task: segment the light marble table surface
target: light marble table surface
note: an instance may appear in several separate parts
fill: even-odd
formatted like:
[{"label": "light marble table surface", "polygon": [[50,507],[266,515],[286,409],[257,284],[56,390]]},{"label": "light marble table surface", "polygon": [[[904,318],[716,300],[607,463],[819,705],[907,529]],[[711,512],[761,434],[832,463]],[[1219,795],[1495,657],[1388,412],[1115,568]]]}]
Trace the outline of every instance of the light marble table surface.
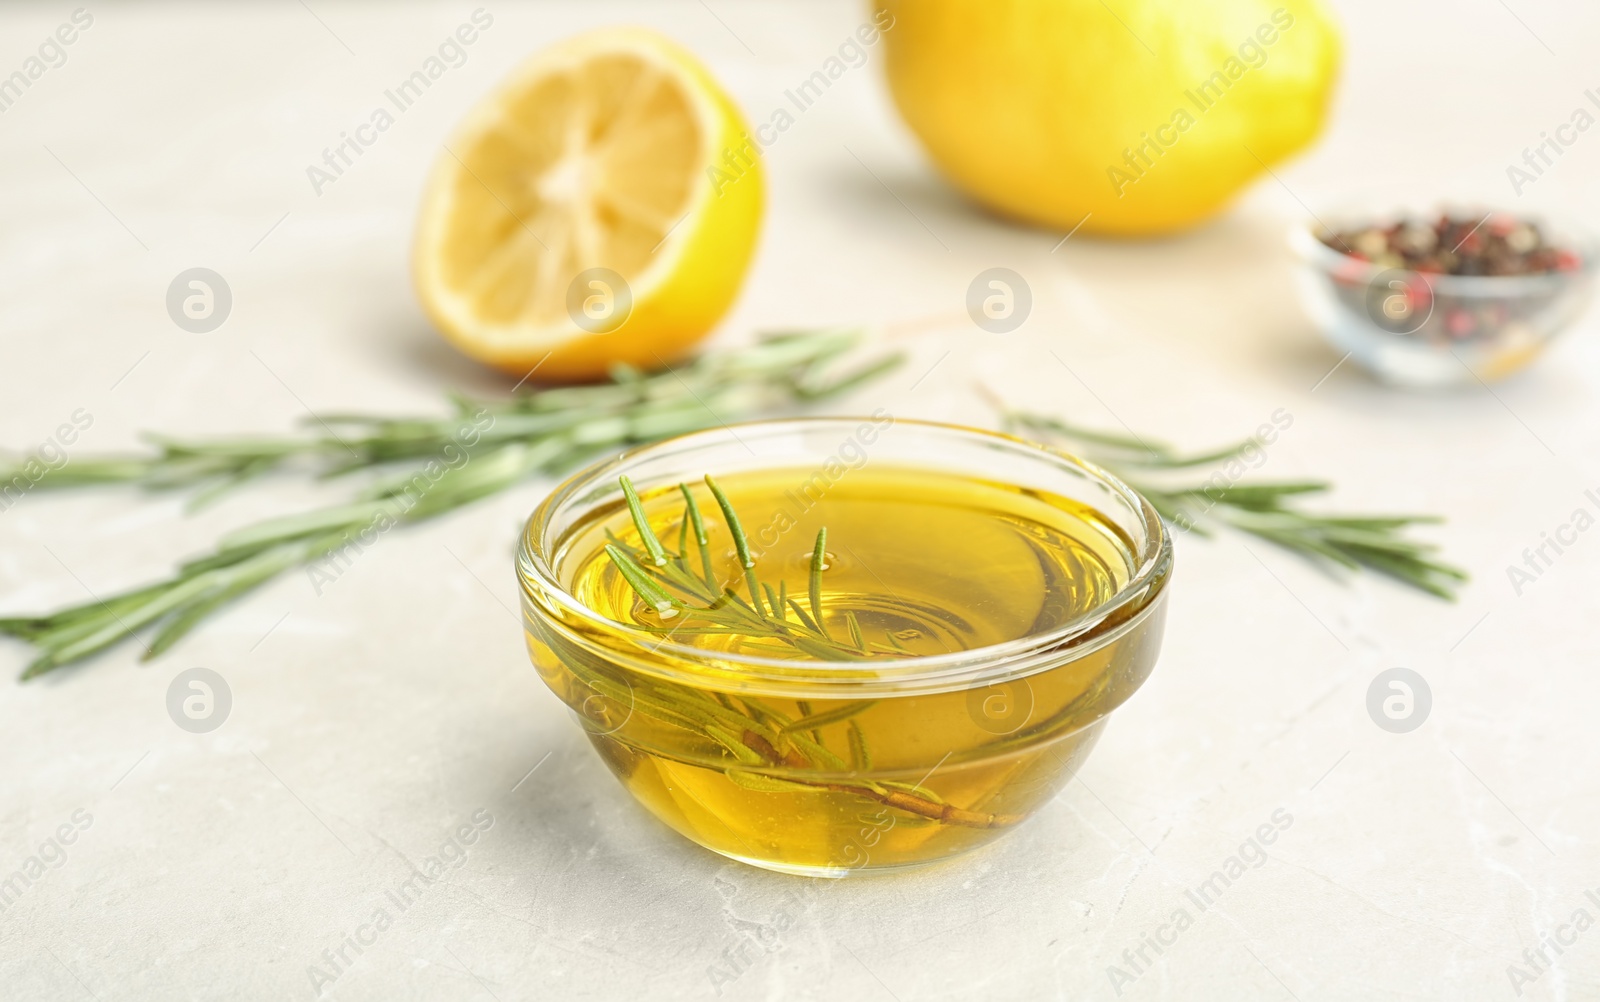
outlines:
[{"label": "light marble table surface", "polygon": [[[1333,120],[1320,146],[1259,184],[1215,224],[1167,241],[1108,242],[1017,228],[973,209],[938,180],[886,101],[877,52],[767,152],[771,203],[758,260],[718,339],[732,343],[763,327],[860,323],[897,332],[911,363],[835,408],[991,424],[974,379],[1029,405],[1198,447],[1240,437],[1281,407],[1294,417],[1260,473],[1333,479],[1341,506],[1447,514],[1432,536],[1476,576],[1455,605],[1366,578],[1334,581],[1269,546],[1181,537],[1166,645],[1154,678],[1117,716],[1079,778],[1033,820],[985,852],[916,873],[815,885],[721,860],[642,817],[529,666],[513,614],[512,545],[520,522],[550,484],[536,482],[434,523],[386,536],[320,597],[303,574],[285,575],[150,664],[130,646],[32,684],[0,683],[0,880],[68,827],[66,844],[0,914],[0,997],[7,999],[312,999],[311,968],[364,925],[417,862],[442,852],[463,821],[487,830],[320,993],[335,999],[1303,999],[1600,999],[1600,932],[1571,925],[1578,909],[1600,920],[1600,745],[1596,741],[1600,536],[1585,534],[1518,596],[1505,571],[1600,489],[1600,337],[1593,314],[1525,375],[1495,388],[1425,395],[1381,388],[1321,344],[1294,299],[1284,228],[1359,184],[1437,185],[1517,206],[1505,169],[1596,89],[1600,11],[1577,3],[1340,0],[1349,63]],[[756,119],[823,61],[866,15],[856,2],[494,3],[492,28],[338,181],[315,192],[305,171],[471,13],[472,5],[286,3],[98,6],[66,54],[0,117],[0,442],[33,448],[79,411],[93,419],[71,454],[131,446],[141,428],[180,433],[284,430],[312,410],[434,411],[447,387],[490,393],[507,387],[437,341],[412,298],[405,254],[423,176],[453,121],[529,51],[592,24],[654,23],[695,49]],[[235,525],[340,496],[284,479],[186,519],[177,500],[116,491],[29,495],[0,516],[0,609],[37,611],[149,579]],[[971,277],[994,265],[1017,269],[1034,289],[1033,315],[1015,334],[983,334],[962,312]],[[163,306],[173,276],[198,265],[225,275],[235,299],[226,325],[205,335],[177,329]],[[1379,729],[1365,707],[1373,677],[1397,666],[1422,674],[1434,701],[1426,723],[1404,735]],[[1588,133],[1529,192],[1595,224],[1600,135]],[[233,693],[229,719],[207,735],[174,727],[165,696],[179,671],[216,670]],[[73,13],[70,4],[11,5],[0,11],[0,72],[10,73]],[[1187,896],[1277,812],[1292,823],[1211,908],[1200,911]],[[1193,918],[1159,955],[1142,944],[1184,907]],[[1524,955],[1554,935],[1567,943],[1546,967]],[[0,665],[15,674],[27,651],[5,642]]]}]

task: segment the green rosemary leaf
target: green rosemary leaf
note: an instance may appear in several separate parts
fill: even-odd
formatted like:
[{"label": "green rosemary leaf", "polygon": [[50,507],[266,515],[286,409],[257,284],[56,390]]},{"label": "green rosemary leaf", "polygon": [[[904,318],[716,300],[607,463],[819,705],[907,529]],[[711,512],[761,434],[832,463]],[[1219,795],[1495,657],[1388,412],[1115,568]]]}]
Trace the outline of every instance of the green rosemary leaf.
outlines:
[{"label": "green rosemary leaf", "polygon": [[866,645],[858,619],[853,610],[846,613],[847,624],[851,641],[855,648],[862,651],[866,651]]},{"label": "green rosemary leaf", "polygon": [[765,616],[761,596],[761,590],[758,579],[754,571],[755,563],[750,551],[744,530],[729,500],[708,473],[703,479],[712,493],[723,515],[734,541],[738,560],[744,571],[752,606],[758,616]]},{"label": "green rosemary leaf", "polygon": [[662,723],[696,733],[705,731],[717,722],[715,718],[704,714],[697,714],[693,710],[644,687],[623,685],[608,677],[603,671],[574,669],[584,682],[603,697],[620,705],[631,706],[634,711]]},{"label": "green rosemary leaf", "polygon": [[748,613],[758,621],[762,618],[757,610],[736,593],[733,586],[725,586],[718,603],[709,608],[719,608],[723,606],[729,606]]},{"label": "green rosemary leaf", "polygon": [[1213,504],[1225,504],[1238,508],[1257,511],[1268,511],[1281,508],[1284,499],[1294,495],[1324,492],[1332,486],[1324,482],[1293,482],[1289,483],[1238,484],[1222,487],[1201,486],[1176,492],[1182,495],[1206,499]]},{"label": "green rosemary leaf", "polygon": [[805,716],[781,727],[780,731],[785,733],[800,730],[809,730],[822,728],[854,717],[876,704],[878,700],[867,700],[847,704],[819,714]]},{"label": "green rosemary leaf", "polygon": [[123,615],[119,615],[100,630],[57,651],[58,656],[69,660],[97,650],[106,644],[159,620],[190,601],[203,595],[215,584],[217,578],[213,572],[178,581],[173,586],[142,606]]},{"label": "green rosemary leaf", "polygon": [[1298,553],[1312,563],[1316,563],[1319,558],[1351,570],[1358,570],[1361,564],[1350,555],[1314,536],[1281,529],[1258,525],[1252,526],[1238,525],[1230,520],[1236,527],[1290,551]]},{"label": "green rosemary leaf", "polygon": [[796,600],[791,598],[787,603],[789,608],[796,613],[797,618],[806,629],[819,634],[823,633],[820,626],[809,616]]},{"label": "green rosemary leaf", "polygon": [[665,614],[672,610],[674,603],[668,594],[650,578],[646,575],[642,567],[628,555],[613,545],[607,544],[605,551],[629,585],[642,600],[660,613]]},{"label": "green rosemary leaf", "polygon": [[779,727],[789,722],[789,716],[781,712],[758,698],[745,694],[740,694],[738,698],[757,719],[764,723]]},{"label": "green rosemary leaf", "polygon": [[667,564],[666,556],[662,546],[646,517],[640,499],[629,478],[623,474],[619,479],[632,520],[652,563],[659,567]]},{"label": "green rosemary leaf", "polygon": [[32,617],[8,617],[0,619],[0,633],[31,642],[45,631],[42,620]]},{"label": "green rosemary leaf", "polygon": [[1416,543],[1385,533],[1380,533],[1367,530],[1353,530],[1338,526],[1322,525],[1315,530],[1320,538],[1336,545],[1347,545],[1399,555],[1415,555],[1422,551]]},{"label": "green rosemary leaf", "polygon": [[851,720],[848,724],[848,735],[851,754],[851,766],[854,771],[865,771],[870,769],[872,761],[866,742],[865,736],[857,721]]},{"label": "green rosemary leaf", "polygon": [[707,587],[714,591],[718,590],[715,578],[715,573],[709,547],[709,539],[700,510],[687,484],[680,483],[680,489],[684,497],[700,558],[702,575]]},{"label": "green rosemary leaf", "polygon": [[1323,516],[1319,519],[1326,524],[1351,528],[1361,528],[1377,530],[1389,530],[1424,524],[1439,524],[1443,522],[1442,518],[1433,516],[1347,517]]},{"label": "green rosemary leaf", "polygon": [[804,734],[797,732],[790,732],[783,735],[789,740],[811,761],[822,768],[839,771],[846,771],[849,767],[844,760]]},{"label": "green rosemary leaf", "polygon": [[150,660],[164,652],[189,632],[205,617],[220,607],[257,587],[266,581],[299,561],[301,554],[298,547],[282,547],[263,554],[253,562],[254,566],[242,565],[229,579],[224,579],[217,587],[186,606],[165,623],[141,658],[144,662]]},{"label": "green rosemary leaf", "polygon": [[732,729],[731,733],[740,734],[747,731],[759,735],[770,743],[779,737],[775,729],[735,709],[731,709],[695,690],[660,686],[650,686],[645,693],[647,700],[663,705],[684,716],[704,724],[713,724]]},{"label": "green rosemary leaf", "polygon": [[738,737],[715,725],[709,725],[704,728],[705,732],[725,748],[740,762],[747,765],[765,765],[770,764],[763,756],[751,749]]},{"label": "green rosemary leaf", "polygon": [[821,598],[821,577],[826,557],[826,527],[821,527],[817,534],[810,563],[809,574],[808,595],[813,618],[819,631],[826,635]]},{"label": "green rosemary leaf", "polygon": [[698,546],[704,549],[709,542],[702,516],[689,486],[685,483],[680,483],[679,488],[684,498],[689,522],[693,528],[694,538]]},{"label": "green rosemary leaf", "polygon": [[603,532],[610,544],[632,559],[641,568],[656,573],[661,579],[660,583],[677,589],[689,597],[702,602],[713,602],[713,595],[704,587],[702,582],[686,570],[680,560],[671,560],[665,565],[659,568],[650,567],[645,556],[633,548],[608,528]]},{"label": "green rosemary leaf", "polygon": [[115,614],[136,607],[165,590],[169,585],[165,582],[159,582],[98,600],[67,608],[46,616],[32,617],[17,617],[0,620],[0,632],[28,639],[40,634],[54,634],[73,625],[111,617]]},{"label": "green rosemary leaf", "polygon": [[712,476],[708,474],[703,479],[716,501],[733,538],[738,559],[741,567],[748,569],[754,567],[754,561],[751,556],[745,532],[729,500],[716,483]]},{"label": "green rosemary leaf", "polygon": [[[808,701],[804,700],[796,700],[796,707],[802,718],[811,716],[813,712],[812,704]],[[820,731],[816,729],[812,729],[808,732],[812,740],[819,744],[823,744],[823,740]]]},{"label": "green rosemary leaf", "polygon": [[1350,554],[1362,564],[1376,571],[1443,598],[1454,599],[1454,591],[1467,577],[1459,569],[1417,558],[1397,556],[1386,552],[1369,550],[1359,547],[1350,547]]}]

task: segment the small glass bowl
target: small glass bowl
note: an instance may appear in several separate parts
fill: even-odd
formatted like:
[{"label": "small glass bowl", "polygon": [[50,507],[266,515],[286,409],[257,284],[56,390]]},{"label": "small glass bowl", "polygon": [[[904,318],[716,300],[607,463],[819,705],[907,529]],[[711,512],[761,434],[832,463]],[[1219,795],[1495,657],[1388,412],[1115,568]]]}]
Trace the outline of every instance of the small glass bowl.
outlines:
[{"label": "small glass bowl", "polygon": [[[1576,270],[1512,276],[1467,276],[1423,273],[1384,266],[1342,253],[1317,239],[1322,225],[1298,225],[1290,231],[1290,245],[1299,260],[1297,283],[1304,308],[1333,347],[1388,383],[1417,387],[1446,387],[1498,380],[1516,372],[1538,355],[1549,341],[1579,317],[1591,298],[1598,258],[1594,241],[1578,231],[1537,220],[1547,235],[1580,257]],[[1397,221],[1404,213],[1389,213],[1326,220],[1333,231]]]},{"label": "small glass bowl", "polygon": [[[780,872],[827,877],[931,863],[989,843],[1059,793],[1095,743],[1109,715],[1147,679],[1159,652],[1172,547],[1158,513],[1131,488],[1085,461],[1007,436],[949,425],[894,420],[888,428],[859,419],[813,418],[747,423],[667,440],[592,466],[563,483],[534,511],[526,527],[518,560],[528,649],[540,677],[570,707],[609,769],[650,812],[690,840],[727,857]],[[708,651],[602,617],[576,600],[570,589],[577,539],[596,516],[621,510],[620,475],[627,474],[642,493],[671,484],[764,469],[826,469],[850,437],[866,443],[871,463],[1029,488],[1090,506],[1107,518],[1126,544],[1126,582],[1106,601],[1047,633],[951,654],[868,661],[787,660]],[[855,769],[752,760],[708,739],[694,717],[725,722],[749,713],[773,728],[865,700],[877,701],[852,719],[864,745],[892,733],[894,749]],[[842,722],[811,732],[818,742],[842,752],[853,739]],[[745,728],[749,748],[773,750]]]}]

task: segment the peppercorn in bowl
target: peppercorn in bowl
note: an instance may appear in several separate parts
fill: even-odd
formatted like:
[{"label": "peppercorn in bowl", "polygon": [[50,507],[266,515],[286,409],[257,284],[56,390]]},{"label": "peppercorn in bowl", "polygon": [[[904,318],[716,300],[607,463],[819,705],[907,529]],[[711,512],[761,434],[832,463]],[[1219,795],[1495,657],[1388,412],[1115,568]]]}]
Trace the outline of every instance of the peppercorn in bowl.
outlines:
[{"label": "peppercorn in bowl", "polygon": [[1388,383],[1411,386],[1449,386],[1494,381],[1519,370],[1584,312],[1593,290],[1597,256],[1594,240],[1577,230],[1508,212],[1443,211],[1432,215],[1395,214],[1358,221],[1319,222],[1291,230],[1291,244],[1301,263],[1297,281],[1307,312],[1336,349]]}]

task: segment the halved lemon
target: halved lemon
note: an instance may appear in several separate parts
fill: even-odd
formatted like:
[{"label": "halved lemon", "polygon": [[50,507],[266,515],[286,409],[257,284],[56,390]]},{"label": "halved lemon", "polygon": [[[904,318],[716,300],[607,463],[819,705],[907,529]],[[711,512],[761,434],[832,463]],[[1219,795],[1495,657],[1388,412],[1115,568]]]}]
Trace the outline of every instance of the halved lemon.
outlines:
[{"label": "halved lemon", "polygon": [[761,217],[764,183],[758,155],[732,102],[694,56],[658,34],[640,29],[604,29],[573,38],[536,54],[470,113],[440,155],[426,189],[414,249],[415,280],[422,305],[446,337],[466,354],[520,377],[533,370],[539,381],[600,378],[616,362],[650,370],[671,363],[707,334],[733,302],[752,255]]}]

